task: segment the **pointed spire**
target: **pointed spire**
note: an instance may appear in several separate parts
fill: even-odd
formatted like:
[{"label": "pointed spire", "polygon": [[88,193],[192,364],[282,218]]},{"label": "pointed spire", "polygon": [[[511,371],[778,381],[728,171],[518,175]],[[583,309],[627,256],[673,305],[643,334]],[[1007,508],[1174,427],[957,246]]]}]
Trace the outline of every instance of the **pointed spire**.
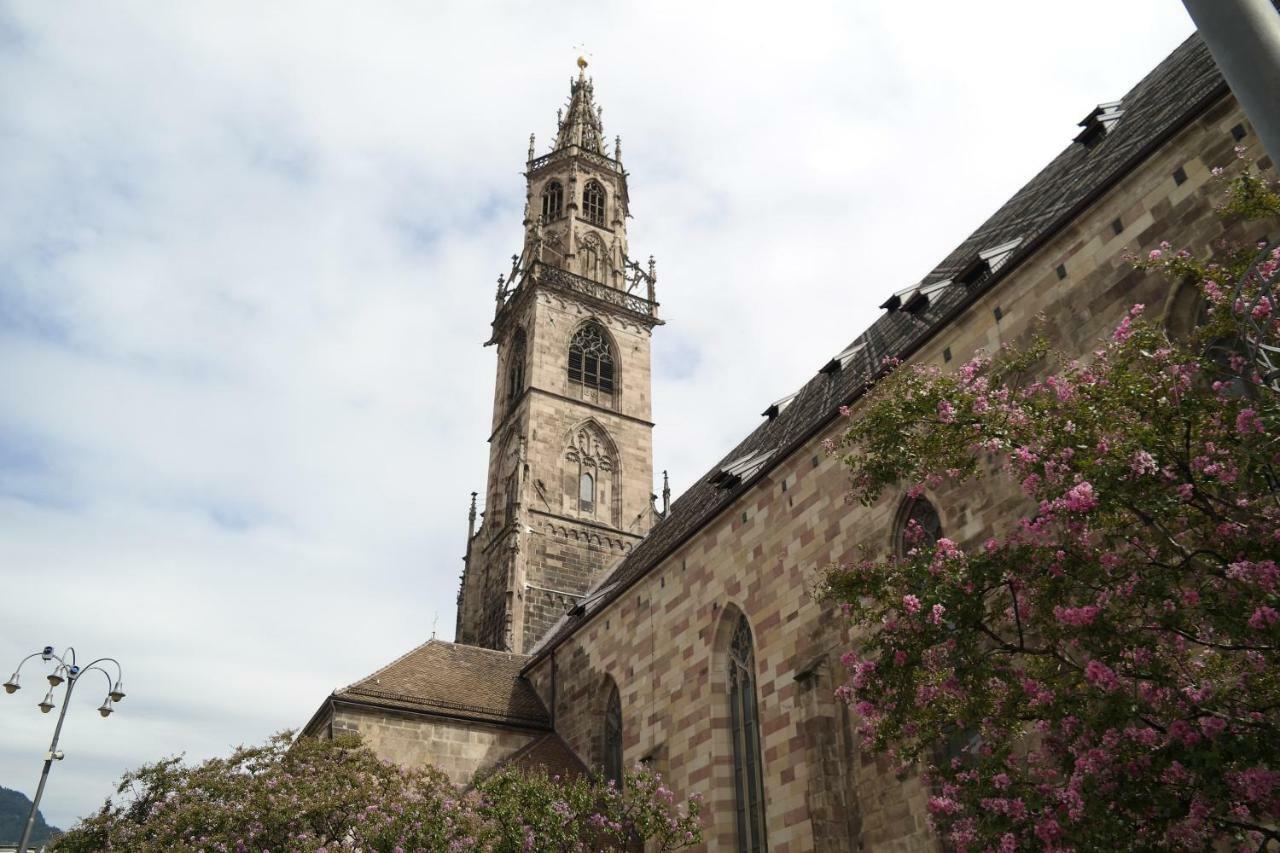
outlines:
[{"label": "pointed spire", "polygon": [[470,507],[468,517],[468,543],[474,537],[475,529],[475,524],[477,516],[477,492],[472,491],[471,496]]},{"label": "pointed spire", "polygon": [[556,150],[576,145],[588,151],[603,155],[603,133],[600,111],[593,102],[593,81],[584,74],[588,62],[582,57],[578,57],[579,72],[577,80],[571,80],[571,93],[567,113],[557,112],[558,130],[555,146]]},{"label": "pointed spire", "polygon": [[529,137],[528,154],[527,159],[531,161],[535,156],[535,134],[531,133]]},{"label": "pointed spire", "polygon": [[662,491],[663,505],[662,515],[665,517],[669,509],[671,493],[668,476],[668,472],[664,469],[663,474],[663,489]]},{"label": "pointed spire", "polygon": [[622,147],[620,134],[615,137],[614,159],[620,163],[622,159]]}]

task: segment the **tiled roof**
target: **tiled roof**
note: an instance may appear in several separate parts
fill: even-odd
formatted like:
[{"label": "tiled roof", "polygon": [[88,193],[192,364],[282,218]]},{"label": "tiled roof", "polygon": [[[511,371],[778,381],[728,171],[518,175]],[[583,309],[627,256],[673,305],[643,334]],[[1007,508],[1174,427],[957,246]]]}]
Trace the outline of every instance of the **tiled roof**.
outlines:
[{"label": "tiled roof", "polygon": [[530,656],[501,652],[432,639],[363,679],[332,693],[333,700],[489,722],[548,728],[550,721],[545,708],[529,684],[520,674]]},{"label": "tiled roof", "polygon": [[590,771],[569,746],[556,733],[549,733],[536,739],[506,759],[499,763],[498,767],[512,767],[526,772],[540,769],[553,776],[558,776],[570,779],[590,775]]},{"label": "tiled roof", "polygon": [[[1228,91],[1201,38],[1193,34],[1122,99],[1123,114],[1090,146],[1073,142],[916,285],[901,291],[888,310],[797,392],[796,396],[728,453],[671,505],[670,511],[632,551],[597,583],[597,588],[610,587],[608,593],[563,618],[539,643],[527,668],[619,596],[751,486],[753,482],[832,420],[838,407],[860,397],[887,357],[905,358],[981,294],[994,285],[1169,138]],[[769,453],[768,462],[737,481],[721,474],[736,461]],[[980,255],[990,266],[975,278],[972,274]],[[962,277],[969,282],[933,286]]]}]

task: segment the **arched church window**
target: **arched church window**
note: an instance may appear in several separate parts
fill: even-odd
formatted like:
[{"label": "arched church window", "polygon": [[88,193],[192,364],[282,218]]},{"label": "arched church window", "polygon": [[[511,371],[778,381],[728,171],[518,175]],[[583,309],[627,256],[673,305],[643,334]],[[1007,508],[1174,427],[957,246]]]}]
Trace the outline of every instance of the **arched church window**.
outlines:
[{"label": "arched church window", "polygon": [[1195,330],[1207,320],[1207,304],[1202,294],[1199,282],[1192,278],[1180,282],[1169,301],[1165,317],[1165,330],[1170,339],[1176,341],[1184,341],[1190,339]]},{"label": "arched church window", "polygon": [[559,218],[563,211],[563,188],[559,181],[553,180],[547,184],[543,191],[542,198],[542,218],[544,222]]},{"label": "arched church window", "polygon": [[605,208],[606,194],[602,185],[594,180],[589,180],[586,185],[583,192],[583,216],[590,223],[601,226],[605,225]]},{"label": "arched church window", "polygon": [[940,517],[934,505],[924,497],[909,498],[900,511],[898,523],[895,527],[894,545],[899,555],[905,555],[914,548],[930,548],[942,537],[942,529]]},{"label": "arched church window", "polygon": [[513,406],[524,389],[524,373],[526,357],[526,337],[523,329],[517,329],[513,337],[508,366],[508,378],[507,397],[508,407]]},{"label": "arched church window", "polygon": [[563,461],[563,510],[583,518],[596,519],[617,526],[621,521],[620,477],[616,446],[603,428],[593,420],[589,419],[570,430],[566,437]]},{"label": "arched church window", "polygon": [[728,658],[728,680],[736,809],[737,849],[741,853],[756,853],[767,849],[765,830],[763,782],[758,711],[754,672],[754,656],[751,630],[745,616],[739,616],[730,644]]},{"label": "arched church window", "polygon": [[613,782],[620,789],[623,783],[622,713],[619,690],[615,682],[610,678],[605,714],[604,727],[603,769],[605,780]]},{"label": "arched church window", "polygon": [[568,356],[568,377],[571,389],[577,390],[582,397],[614,394],[615,372],[613,355],[605,331],[597,324],[592,322],[584,325],[577,331],[571,341]]}]

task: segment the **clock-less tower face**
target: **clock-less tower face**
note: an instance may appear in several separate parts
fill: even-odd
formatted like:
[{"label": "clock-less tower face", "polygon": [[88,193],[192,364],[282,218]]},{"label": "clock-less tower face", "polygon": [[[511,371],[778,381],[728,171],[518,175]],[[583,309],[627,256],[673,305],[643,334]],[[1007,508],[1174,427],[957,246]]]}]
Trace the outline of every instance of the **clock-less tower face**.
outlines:
[{"label": "clock-less tower face", "polygon": [[491,339],[498,353],[484,522],[469,542],[459,605],[457,641],[525,653],[584,595],[598,575],[622,557],[653,526],[650,343],[658,319],[652,260],[642,266],[629,258],[626,230],[628,207],[627,177],[620,160],[620,141],[607,150],[591,81],[582,72],[571,84],[570,101],[561,112],[552,151],[537,157],[530,139],[523,248],[508,277],[499,280]]}]

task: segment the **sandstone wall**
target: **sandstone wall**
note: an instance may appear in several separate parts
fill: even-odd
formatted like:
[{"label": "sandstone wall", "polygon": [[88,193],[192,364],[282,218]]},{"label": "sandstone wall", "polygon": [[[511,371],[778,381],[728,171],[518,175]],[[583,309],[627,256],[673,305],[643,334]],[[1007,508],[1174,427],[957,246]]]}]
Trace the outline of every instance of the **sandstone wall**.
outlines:
[{"label": "sandstone wall", "polygon": [[347,705],[337,704],[328,719],[315,727],[314,732],[319,737],[330,737],[347,732],[358,734],[379,758],[406,767],[433,766],[446,773],[454,784],[464,786],[470,783],[477,772],[487,770],[539,737],[543,732],[517,730],[480,723]]}]

